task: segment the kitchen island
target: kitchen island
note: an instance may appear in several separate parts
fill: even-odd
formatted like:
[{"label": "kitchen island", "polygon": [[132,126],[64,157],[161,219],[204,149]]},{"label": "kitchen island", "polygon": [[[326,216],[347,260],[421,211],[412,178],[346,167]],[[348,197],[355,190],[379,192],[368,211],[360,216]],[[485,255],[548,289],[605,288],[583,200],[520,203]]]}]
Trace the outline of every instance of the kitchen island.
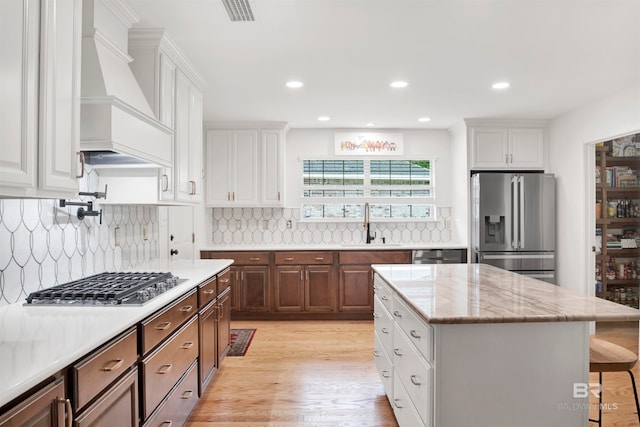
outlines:
[{"label": "kitchen island", "polygon": [[589,400],[584,391],[589,389],[589,321],[640,321],[640,311],[594,297],[578,294],[550,284],[483,264],[453,265],[397,265],[374,265],[375,279],[374,316],[375,320],[374,351],[376,365],[400,426],[528,426],[563,427],[587,425]]},{"label": "kitchen island", "polygon": [[69,366],[117,336],[132,328],[152,315],[188,293],[195,295],[194,290],[231,265],[233,260],[198,260],[194,261],[158,261],[136,267],[140,271],[169,272],[185,281],[161,294],[141,306],[31,306],[18,303],[0,307],[0,408],[42,383],[62,372]]}]

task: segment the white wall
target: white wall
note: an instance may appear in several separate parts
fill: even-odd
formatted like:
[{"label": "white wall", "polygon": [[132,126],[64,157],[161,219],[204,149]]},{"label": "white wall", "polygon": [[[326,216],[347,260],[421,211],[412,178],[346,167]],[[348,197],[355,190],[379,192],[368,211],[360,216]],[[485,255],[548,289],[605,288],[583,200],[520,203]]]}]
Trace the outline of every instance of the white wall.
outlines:
[{"label": "white wall", "polygon": [[462,121],[449,130],[451,137],[451,154],[450,183],[452,214],[452,228],[454,232],[452,238],[454,242],[469,245],[469,229],[470,225],[469,210],[469,191],[470,185],[467,150],[467,128],[464,122]]},{"label": "white wall", "polygon": [[587,179],[587,172],[593,170],[594,166],[589,159],[585,145],[640,131],[640,87],[634,87],[604,99],[592,103],[552,120],[549,127],[549,171],[557,176],[557,227],[558,231],[557,246],[557,280],[559,285],[582,292],[593,294],[595,281],[592,269],[591,235],[595,232],[593,223],[589,221],[586,209],[593,211],[593,206],[589,206],[593,198],[588,196],[594,187]]},{"label": "white wall", "polygon": [[285,168],[287,172],[286,187],[286,207],[299,208],[301,204],[300,198],[302,191],[301,161],[310,158],[358,158],[354,157],[336,156],[334,152],[334,135],[336,131],[343,132],[399,132],[403,134],[404,144],[404,156],[389,156],[394,159],[407,158],[417,159],[421,157],[435,159],[435,170],[434,183],[436,187],[436,205],[440,207],[447,207],[451,206],[450,168],[451,160],[450,133],[446,130],[395,130],[329,129],[291,129],[286,135],[285,162]]}]

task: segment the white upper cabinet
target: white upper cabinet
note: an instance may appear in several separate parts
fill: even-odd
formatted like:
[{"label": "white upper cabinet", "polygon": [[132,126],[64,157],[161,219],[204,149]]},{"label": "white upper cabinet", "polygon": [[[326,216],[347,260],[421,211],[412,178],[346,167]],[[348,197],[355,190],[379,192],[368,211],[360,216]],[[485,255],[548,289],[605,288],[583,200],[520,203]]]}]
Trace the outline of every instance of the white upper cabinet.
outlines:
[{"label": "white upper cabinet", "polygon": [[35,0],[1,0],[0,5],[0,47],[2,78],[2,95],[0,99],[0,133],[2,137],[0,163],[0,195],[20,197],[64,197],[77,195],[78,188],[79,158],[80,65],[82,0],[53,0],[42,2]]},{"label": "white upper cabinet", "polygon": [[262,122],[258,123],[236,123],[237,129],[222,128],[224,124],[211,124],[206,132],[206,166],[205,179],[206,193],[205,202],[206,206],[221,207],[233,206],[242,207],[279,207],[284,205],[284,138],[286,124],[279,122]]},{"label": "white upper cabinet", "polygon": [[133,59],[130,66],[145,96],[158,120],[174,131],[173,167],[165,167],[158,172],[158,203],[198,204],[202,202],[203,185],[202,181],[203,175],[202,155],[203,143],[203,106],[202,89],[205,83],[199,74],[163,30],[155,29],[130,29],[129,34],[129,53]]},{"label": "white upper cabinet", "polygon": [[205,205],[210,206],[258,206],[258,132],[254,130],[207,130],[206,135],[206,192]]},{"label": "white upper cabinet", "polygon": [[498,123],[485,121],[481,122],[475,121],[471,122],[467,121],[469,138],[470,170],[544,170],[544,152],[546,133],[546,123],[537,121],[533,123],[514,122],[512,127],[505,121]]},{"label": "white upper cabinet", "polygon": [[262,158],[261,201],[261,206],[273,206],[278,207],[283,206],[283,185],[284,181],[283,152],[283,130],[262,130]]}]

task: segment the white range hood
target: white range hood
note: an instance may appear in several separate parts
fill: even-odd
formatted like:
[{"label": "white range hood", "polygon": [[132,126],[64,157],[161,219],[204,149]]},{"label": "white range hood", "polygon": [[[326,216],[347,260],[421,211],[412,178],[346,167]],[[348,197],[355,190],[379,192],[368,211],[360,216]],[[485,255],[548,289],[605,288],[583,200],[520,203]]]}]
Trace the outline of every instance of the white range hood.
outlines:
[{"label": "white range hood", "polygon": [[83,0],[82,68],[80,146],[82,151],[92,151],[113,152],[163,166],[173,166],[173,130],[167,127],[157,120],[129,66],[132,59],[128,54],[128,29],[139,20],[133,11],[121,0]]}]

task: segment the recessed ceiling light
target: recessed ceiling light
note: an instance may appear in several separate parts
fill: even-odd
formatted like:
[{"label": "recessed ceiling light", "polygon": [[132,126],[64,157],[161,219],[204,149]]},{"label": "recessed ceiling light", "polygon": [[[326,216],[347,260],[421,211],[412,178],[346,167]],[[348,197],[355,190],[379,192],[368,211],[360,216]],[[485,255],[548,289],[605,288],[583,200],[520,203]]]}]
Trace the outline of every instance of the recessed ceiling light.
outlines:
[{"label": "recessed ceiling light", "polygon": [[422,117],[418,118],[418,121],[421,122],[427,122],[431,121],[431,118],[427,117]]},{"label": "recessed ceiling light", "polygon": [[502,89],[506,89],[510,87],[510,83],[508,82],[497,82],[492,85],[493,90],[494,89],[498,89],[498,90]]},{"label": "recessed ceiling light", "polygon": [[365,125],[368,127],[374,127],[375,125],[375,123],[370,123],[372,122],[368,123]]},{"label": "recessed ceiling light", "polygon": [[390,86],[393,88],[404,88],[408,86],[408,83],[405,81],[395,81],[390,84]]},{"label": "recessed ceiling light", "polygon": [[330,117],[326,116],[319,116],[318,119],[320,121],[329,121],[330,119]]},{"label": "recessed ceiling light", "polygon": [[301,82],[299,81],[290,81],[286,83],[286,86],[290,88],[300,88],[305,85]]}]

